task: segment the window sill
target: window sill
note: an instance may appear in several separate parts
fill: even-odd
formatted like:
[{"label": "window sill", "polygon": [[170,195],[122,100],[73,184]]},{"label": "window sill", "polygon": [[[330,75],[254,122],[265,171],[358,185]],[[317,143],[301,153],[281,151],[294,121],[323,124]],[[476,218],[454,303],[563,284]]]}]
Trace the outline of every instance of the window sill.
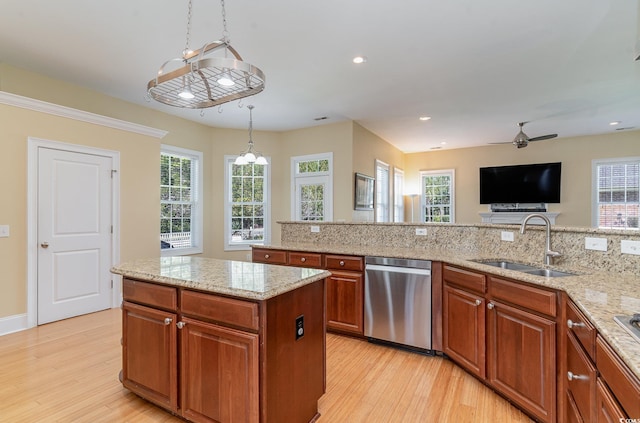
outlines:
[{"label": "window sill", "polygon": [[160,254],[164,257],[166,256],[170,257],[171,256],[181,256],[199,254],[203,252],[202,248],[195,247],[193,248],[187,248],[169,249],[161,250]]}]

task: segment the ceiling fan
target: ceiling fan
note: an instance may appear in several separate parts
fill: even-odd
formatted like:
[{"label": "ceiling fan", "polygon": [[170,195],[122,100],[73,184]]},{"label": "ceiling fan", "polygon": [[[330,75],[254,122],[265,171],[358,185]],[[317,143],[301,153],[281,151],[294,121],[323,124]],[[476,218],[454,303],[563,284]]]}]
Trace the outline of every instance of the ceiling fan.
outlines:
[{"label": "ceiling fan", "polygon": [[523,148],[527,146],[529,142],[545,140],[554,138],[558,136],[558,134],[549,134],[541,136],[531,138],[526,135],[523,131],[523,125],[529,122],[520,122],[519,124],[520,130],[514,139],[510,142],[490,143],[491,144],[512,144],[519,148]]}]

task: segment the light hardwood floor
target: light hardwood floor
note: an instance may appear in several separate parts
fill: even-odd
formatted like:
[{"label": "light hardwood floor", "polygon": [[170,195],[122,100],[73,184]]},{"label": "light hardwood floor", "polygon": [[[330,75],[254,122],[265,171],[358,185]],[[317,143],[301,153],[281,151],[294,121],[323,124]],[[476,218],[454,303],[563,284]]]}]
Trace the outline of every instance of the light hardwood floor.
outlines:
[{"label": "light hardwood floor", "polygon": [[[117,378],[121,365],[121,316],[118,308],[45,325],[29,330],[0,337],[0,423],[70,422],[113,423],[184,422],[123,389]],[[453,422],[457,423],[532,422],[525,415],[446,359],[422,355],[373,344],[360,340],[328,334],[327,339],[327,393],[320,399],[319,408],[322,415],[318,423]]]}]

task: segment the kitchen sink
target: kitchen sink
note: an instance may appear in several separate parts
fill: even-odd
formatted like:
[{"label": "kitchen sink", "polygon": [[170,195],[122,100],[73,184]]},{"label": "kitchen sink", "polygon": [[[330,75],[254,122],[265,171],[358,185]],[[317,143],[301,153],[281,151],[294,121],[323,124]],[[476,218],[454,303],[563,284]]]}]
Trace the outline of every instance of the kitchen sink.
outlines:
[{"label": "kitchen sink", "polygon": [[508,270],[512,270],[522,272],[528,274],[547,277],[553,277],[574,276],[574,274],[572,273],[549,269],[545,268],[541,268],[516,262],[505,260],[473,260],[479,263]]}]

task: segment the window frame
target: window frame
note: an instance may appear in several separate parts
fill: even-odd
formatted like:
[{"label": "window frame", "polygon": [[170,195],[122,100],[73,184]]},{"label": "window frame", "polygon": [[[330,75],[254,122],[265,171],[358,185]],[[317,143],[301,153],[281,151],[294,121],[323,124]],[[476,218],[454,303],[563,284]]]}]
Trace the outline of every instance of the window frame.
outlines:
[{"label": "window frame", "polygon": [[[600,207],[598,184],[599,177],[598,172],[600,166],[611,166],[625,164],[636,164],[640,167],[640,156],[633,156],[631,157],[610,158],[602,159],[596,159],[592,160],[592,164],[591,209],[591,220],[593,228],[606,229],[613,229],[629,231],[638,231],[639,227],[630,227],[604,226],[600,226]],[[636,204],[636,202],[625,202],[619,204]],[[638,202],[640,208],[640,198]]]},{"label": "window frame", "polygon": [[232,180],[231,176],[233,164],[238,155],[225,155],[224,160],[224,251],[236,251],[251,250],[251,245],[262,245],[269,244],[271,239],[271,174],[270,170],[272,161],[270,157],[266,157],[268,164],[264,166],[264,177],[263,208],[264,212],[263,217],[263,241],[253,240],[249,240],[237,242],[233,242],[231,238],[232,232],[231,226],[232,222],[231,182]]},{"label": "window frame", "polygon": [[[304,182],[310,183],[324,184],[325,188],[324,195],[324,219],[322,222],[329,222],[333,220],[333,152],[321,153],[291,157],[291,193],[290,202],[291,206],[290,213],[291,219],[295,221],[301,221],[299,214],[300,208],[297,203],[298,185]],[[319,161],[322,160],[327,160],[329,165],[329,170],[325,172],[320,172],[298,173],[298,164],[302,162],[311,161]],[[307,222],[321,222],[308,220]]]},{"label": "window frame", "polygon": [[405,210],[404,209],[404,170],[394,166],[393,171],[393,222],[400,223],[404,222],[405,219],[404,214]]},{"label": "window frame", "polygon": [[420,201],[421,207],[420,216],[421,222],[427,222],[426,217],[426,198],[424,178],[427,177],[442,176],[446,176],[450,177],[450,201],[448,205],[450,209],[450,222],[434,222],[439,223],[451,224],[455,223],[455,169],[441,169],[439,170],[426,170],[420,171]]},{"label": "window frame", "polygon": [[[161,144],[160,155],[171,155],[189,158],[192,162],[191,187],[192,208],[191,213],[191,242],[192,246],[187,248],[178,248],[160,249],[160,256],[178,256],[200,254],[203,252],[203,172],[203,153],[199,151],[184,148],[165,144]],[[197,168],[194,177],[193,167]],[[196,185],[195,189],[193,188],[194,180]],[[163,203],[161,198],[160,207]],[[195,193],[195,202],[193,200]]]},{"label": "window frame", "polygon": [[[374,215],[376,223],[387,223],[392,221],[392,206],[391,183],[392,179],[391,174],[391,168],[389,164],[378,159],[375,159],[375,183],[374,206]],[[386,173],[386,182],[380,177],[381,171]]]}]

